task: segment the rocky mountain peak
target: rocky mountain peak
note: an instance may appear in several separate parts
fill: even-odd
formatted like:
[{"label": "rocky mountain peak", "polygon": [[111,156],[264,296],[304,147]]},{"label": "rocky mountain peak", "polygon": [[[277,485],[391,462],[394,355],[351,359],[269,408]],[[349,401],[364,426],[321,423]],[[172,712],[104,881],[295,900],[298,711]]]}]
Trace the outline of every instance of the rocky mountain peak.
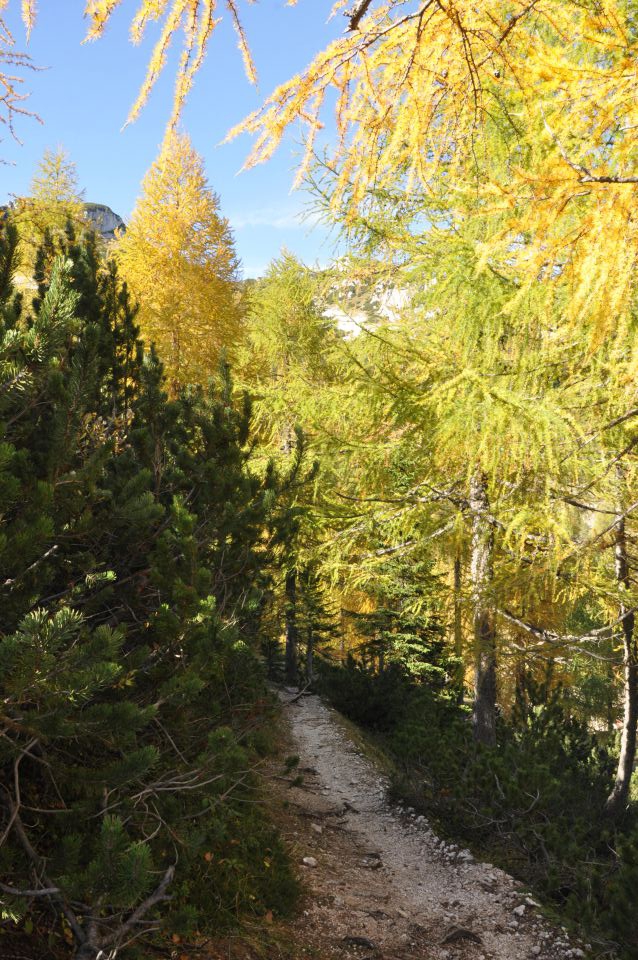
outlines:
[{"label": "rocky mountain peak", "polygon": [[126,226],[121,217],[112,210],[109,206],[102,204],[88,202],[84,204],[85,216],[99,235],[107,242],[115,240],[118,232],[122,232],[126,230]]}]

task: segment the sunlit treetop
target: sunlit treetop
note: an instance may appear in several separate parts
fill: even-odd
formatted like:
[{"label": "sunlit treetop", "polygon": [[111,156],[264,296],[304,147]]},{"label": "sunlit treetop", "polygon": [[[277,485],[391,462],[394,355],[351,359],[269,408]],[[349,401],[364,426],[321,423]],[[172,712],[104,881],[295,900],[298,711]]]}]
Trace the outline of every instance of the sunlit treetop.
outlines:
[{"label": "sunlit treetop", "polygon": [[[637,22],[632,5],[624,0],[489,0],[479,3],[462,0],[336,0],[331,14],[344,17],[345,32],[320,52],[302,73],[278,87],[258,110],[228,134],[250,133],[255,139],[246,166],[269,159],[289,126],[300,120],[306,131],[306,153],[297,178],[302,179],[312,159],[316,136],[333,104],[337,126],[331,160],[338,173],[333,203],[347,201],[353,212],[366,203],[369,189],[403,183],[405,191],[447,192],[463,211],[474,201],[499,218],[500,229],[485,255],[515,260],[530,283],[542,275],[568,277],[573,287],[569,319],[591,319],[599,337],[606,332],[605,317],[627,309],[638,252],[638,240],[633,219],[638,121]],[[136,117],[165,64],[168,47],[181,31],[184,39],[170,124],[178,118],[221,13],[227,9],[235,25],[250,79],[256,75],[239,18],[248,0],[84,0],[89,39],[99,38],[116,9],[131,8],[131,39],[138,43],[151,22],[160,22],[160,35],[129,119]],[[23,0],[23,16],[29,29],[35,19],[35,0]]]},{"label": "sunlit treetop", "polygon": [[56,149],[46,149],[31,180],[30,196],[35,200],[50,204],[76,204],[80,203],[82,196],[78,183],[77,170],[64,148],[60,147]]},{"label": "sunlit treetop", "polygon": [[11,216],[18,229],[20,240],[21,265],[27,276],[32,271],[38,249],[43,242],[47,231],[54,237],[63,233],[68,223],[72,223],[79,232],[86,227],[82,192],[79,187],[76,167],[62,147],[46,149],[32,178],[28,196],[13,198]]},{"label": "sunlit treetop", "polygon": [[203,162],[186,135],[172,131],[165,139],[160,155],[144,178],[142,190],[126,231],[119,239],[114,250],[121,274],[139,303],[138,319],[144,339],[155,343],[167,370],[172,389],[183,382],[205,382],[217,373],[223,352],[232,359],[232,351],[241,338],[243,308],[238,282],[238,264],[229,223],[220,213],[218,196],[209,188]]}]

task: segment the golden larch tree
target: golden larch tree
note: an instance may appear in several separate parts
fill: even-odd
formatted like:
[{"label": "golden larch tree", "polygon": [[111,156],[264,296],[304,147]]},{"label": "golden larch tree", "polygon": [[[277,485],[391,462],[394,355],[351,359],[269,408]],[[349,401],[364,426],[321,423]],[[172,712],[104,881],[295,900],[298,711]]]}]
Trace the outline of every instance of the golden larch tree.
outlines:
[{"label": "golden larch tree", "polygon": [[46,149],[31,181],[29,196],[16,198],[13,205],[12,217],[18,228],[21,242],[21,263],[24,270],[29,274],[35,260],[35,255],[47,231],[54,237],[64,231],[69,221],[77,228],[85,225],[84,207],[75,165],[61,146],[54,149]]},{"label": "golden larch tree", "polygon": [[217,371],[222,351],[231,356],[240,336],[242,324],[242,300],[239,282],[239,267],[229,222],[220,214],[218,197],[208,185],[203,161],[185,134],[169,134],[157,159],[143,181],[142,191],[125,234],[119,239],[115,250],[122,274],[140,305],[139,320],[144,338],[155,343],[174,384],[192,381],[202,382]]},{"label": "golden larch tree", "polygon": [[[506,264],[515,257],[524,290],[540,275],[568,280],[573,289],[561,320],[589,325],[595,347],[608,335],[625,336],[624,316],[632,299],[638,259],[638,234],[633,213],[638,177],[635,131],[638,119],[638,81],[634,70],[638,43],[633,7],[622,0],[582,3],[577,0],[488,0],[478,5],[470,0],[335,0],[331,13],[344,17],[345,31],[318,53],[306,69],[278,87],[260,109],[231,132],[249,132],[256,138],[248,164],[268,159],[291,124],[301,120],[306,126],[306,152],[300,178],[313,160],[313,144],[328,105],[336,104],[336,134],[332,162],[338,173],[334,202],[337,207],[346,197],[353,214],[366,206],[370,188],[403,185],[407,194],[417,189],[434,196],[442,189],[458,202],[459,215],[465,218],[468,204],[480,202],[481,216],[491,210],[498,226],[484,255]],[[140,42],[150,25],[159,22],[159,36],[129,120],[136,116],[168,61],[168,48],[181,32],[183,40],[170,125],[173,129],[224,9],[234,23],[250,79],[256,76],[239,18],[249,0],[77,0],[89,22],[88,39],[98,38],[119,8],[131,10],[131,40]],[[29,30],[35,19],[35,0],[22,0],[23,17]],[[495,157],[494,136],[501,142]]]},{"label": "golden larch tree", "polygon": [[[35,69],[28,55],[24,52],[16,49],[15,39],[2,13],[9,0],[0,0],[0,123],[17,140],[14,125],[17,118],[24,116],[36,116],[26,106],[28,92],[23,88],[24,78],[21,74],[28,69]],[[23,16],[26,23],[36,11],[33,5],[28,9],[23,8]]]}]

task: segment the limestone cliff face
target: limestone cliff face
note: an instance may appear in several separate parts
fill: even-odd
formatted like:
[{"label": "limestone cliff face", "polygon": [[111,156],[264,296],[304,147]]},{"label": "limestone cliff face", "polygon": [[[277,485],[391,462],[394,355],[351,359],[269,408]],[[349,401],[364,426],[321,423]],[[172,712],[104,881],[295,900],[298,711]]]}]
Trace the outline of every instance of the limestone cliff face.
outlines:
[{"label": "limestone cliff face", "polygon": [[85,203],[84,206],[86,217],[98,234],[107,242],[115,240],[118,232],[125,232],[126,226],[122,218],[106,205],[94,203]]}]

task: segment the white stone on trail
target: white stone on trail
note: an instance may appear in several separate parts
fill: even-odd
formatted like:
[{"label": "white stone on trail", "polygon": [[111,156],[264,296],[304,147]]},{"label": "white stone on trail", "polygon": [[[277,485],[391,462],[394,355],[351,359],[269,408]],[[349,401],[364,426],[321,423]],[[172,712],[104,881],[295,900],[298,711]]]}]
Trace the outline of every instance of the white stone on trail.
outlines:
[{"label": "white stone on trail", "polygon": [[[381,949],[391,949],[404,935],[394,923],[424,931],[428,959],[443,960],[451,953],[440,943],[450,922],[480,938],[482,954],[493,960],[555,960],[566,955],[558,949],[572,947],[571,957],[581,958],[586,955],[539,914],[533,900],[523,894],[521,885],[495,866],[476,862],[469,851],[438,839],[424,817],[405,805],[389,803],[386,797],[388,782],[371,761],[359,755],[340,716],[315,695],[305,695],[287,713],[301,766],[312,765],[316,771],[312,784],[305,783],[305,795],[310,803],[309,791],[338,811],[339,833],[325,832],[322,844],[335,842],[335,836],[350,837],[360,850],[377,852],[379,870],[361,869],[361,853],[355,880],[348,872],[349,893],[365,902],[369,900],[372,882],[384,890],[383,914],[390,919],[368,920],[376,925],[373,937]],[[330,882],[339,882],[339,853],[330,866]],[[317,859],[308,855],[301,860],[305,867],[318,867]],[[329,845],[322,855],[322,869],[326,869],[323,859],[331,854]],[[320,834],[322,829],[312,822],[311,831]],[[472,960],[479,960],[475,949]],[[515,918],[525,918],[520,925]]]}]

